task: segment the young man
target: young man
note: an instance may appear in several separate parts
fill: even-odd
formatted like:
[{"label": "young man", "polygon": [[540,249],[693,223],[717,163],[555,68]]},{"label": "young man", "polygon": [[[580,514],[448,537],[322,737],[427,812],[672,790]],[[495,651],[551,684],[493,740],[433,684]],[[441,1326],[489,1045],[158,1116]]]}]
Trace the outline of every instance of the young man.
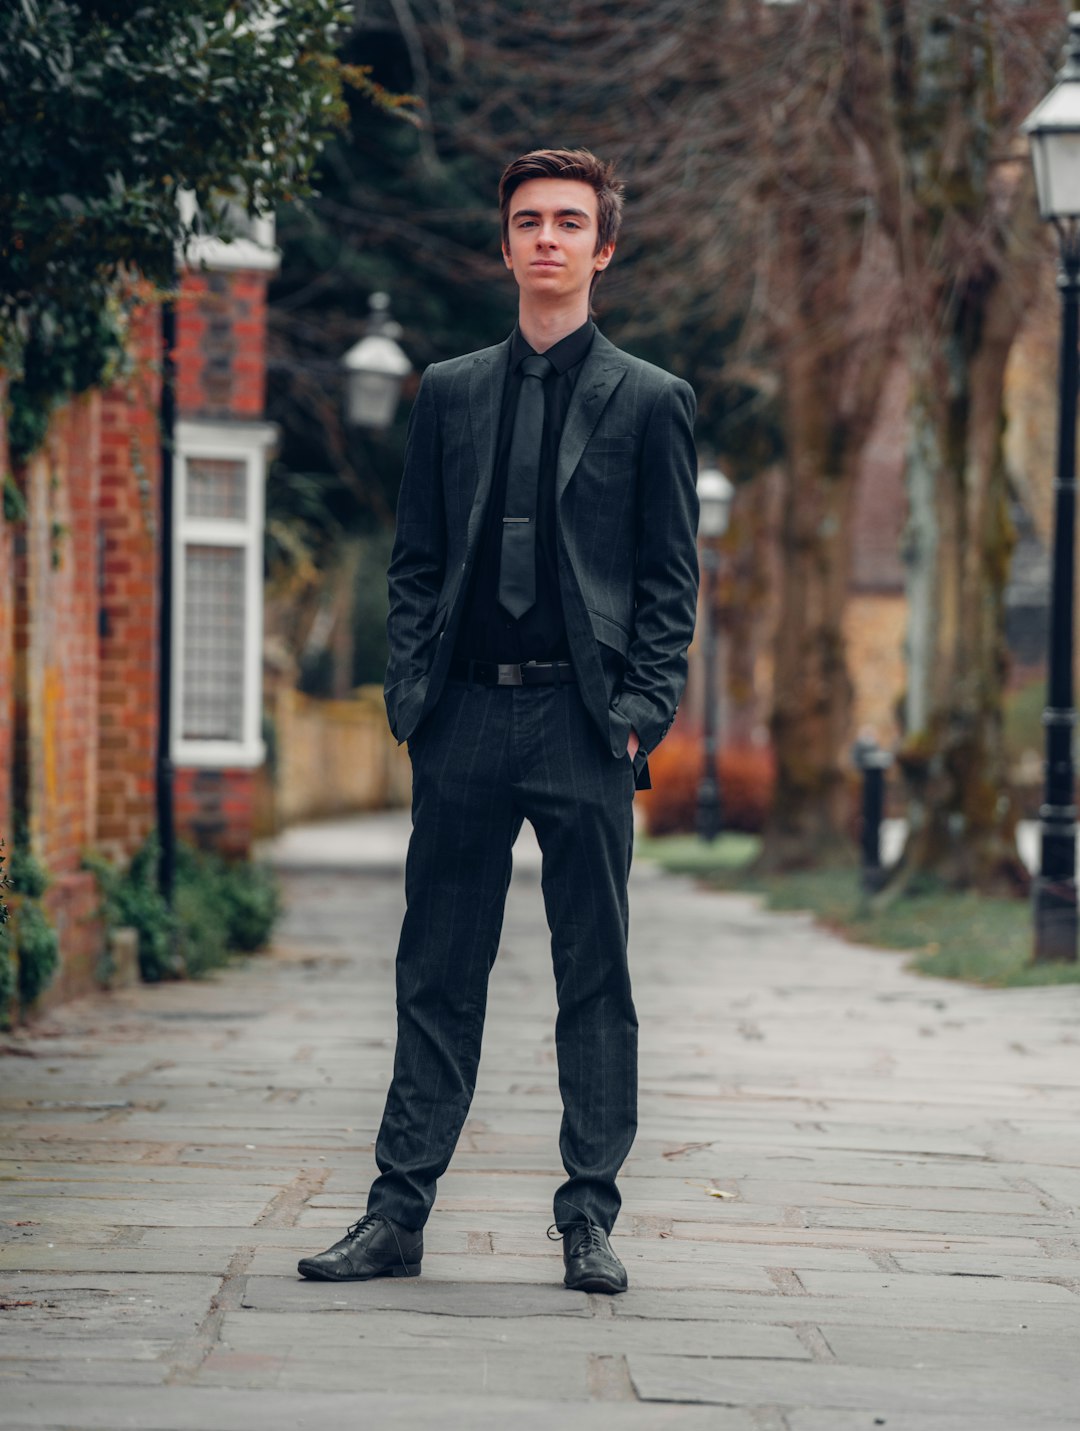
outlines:
[{"label": "young man", "polygon": [[556,1040],[563,1110],[560,1147],[567,1178],[554,1196],[555,1225],[563,1236],[567,1287],[613,1293],[626,1290],[626,1273],[607,1241],[621,1203],[615,1180],[636,1132],[637,1024],[627,967],[627,883],[631,859],[633,791],[648,786],[647,755],[668,732],[683,688],[697,593],[694,398],[688,384],[613,347],[589,320],[591,290],[613,256],[623,197],[611,168],[586,151],[534,151],[509,164],[500,181],[503,254],[519,288],[519,324],[504,343],[427,369],[412,413],[390,577],[389,660],[385,694],[391,728],[409,747],[413,770],[413,827],[406,872],[407,909],[397,956],[398,1032],[394,1074],[375,1148],[380,1174],[370,1190],[366,1214],[329,1250],[298,1263],[305,1277],[337,1280],[420,1273],[423,1227],[471,1102],[480,1052],[488,978],[498,948],[514,843],[524,818],[533,823],[543,855],[542,881],[559,1003]]}]

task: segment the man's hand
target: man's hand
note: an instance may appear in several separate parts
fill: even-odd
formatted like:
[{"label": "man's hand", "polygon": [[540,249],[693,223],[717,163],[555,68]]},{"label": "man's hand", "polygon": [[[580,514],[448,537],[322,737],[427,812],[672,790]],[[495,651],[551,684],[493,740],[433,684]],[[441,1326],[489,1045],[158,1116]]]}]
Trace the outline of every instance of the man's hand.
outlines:
[{"label": "man's hand", "polygon": [[627,752],[632,761],[635,758],[639,748],[640,743],[636,732],[632,728],[629,734]]}]

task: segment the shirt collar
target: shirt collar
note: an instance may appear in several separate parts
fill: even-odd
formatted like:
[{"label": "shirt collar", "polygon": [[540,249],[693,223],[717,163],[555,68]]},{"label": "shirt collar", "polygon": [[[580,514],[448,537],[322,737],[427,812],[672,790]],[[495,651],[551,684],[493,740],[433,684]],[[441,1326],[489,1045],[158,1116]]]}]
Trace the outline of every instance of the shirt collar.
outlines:
[{"label": "shirt collar", "polygon": [[[542,356],[549,360],[557,373],[563,374],[583,360],[591,345],[595,331],[595,326],[590,318],[582,325],[545,351]],[[515,325],[511,341],[510,364],[515,371],[526,356],[534,355],[535,351],[521,333],[520,328]]]}]

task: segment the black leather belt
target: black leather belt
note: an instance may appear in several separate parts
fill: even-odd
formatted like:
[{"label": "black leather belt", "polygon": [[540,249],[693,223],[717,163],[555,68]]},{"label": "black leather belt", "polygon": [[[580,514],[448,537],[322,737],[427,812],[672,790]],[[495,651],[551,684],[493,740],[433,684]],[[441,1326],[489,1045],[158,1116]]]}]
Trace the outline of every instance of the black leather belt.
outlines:
[{"label": "black leather belt", "polygon": [[576,679],[572,665],[569,661],[531,661],[520,664],[507,664],[470,660],[453,659],[447,672],[451,678],[489,686],[525,686],[551,684],[557,685],[574,683]]}]

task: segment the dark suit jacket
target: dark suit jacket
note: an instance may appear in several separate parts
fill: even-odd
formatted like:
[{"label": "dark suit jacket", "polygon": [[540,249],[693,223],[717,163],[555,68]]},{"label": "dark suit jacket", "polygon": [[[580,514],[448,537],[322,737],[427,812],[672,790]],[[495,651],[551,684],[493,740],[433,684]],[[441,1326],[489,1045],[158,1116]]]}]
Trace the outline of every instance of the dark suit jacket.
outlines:
[{"label": "dark suit jacket", "polygon": [[[669,730],[685,683],[697,598],[695,400],[689,384],[616,348],[598,332],[578,378],[560,443],[556,476],[559,579],[571,657],[584,703],[616,757],[624,754],[632,727],[642,746],[635,763],[639,789],[648,785],[647,756]],[[437,701],[444,684],[492,480],[500,407],[509,354],[508,340],[489,349],[433,365],[425,371],[411,416],[389,581],[389,658],[384,693],[391,729],[400,742],[409,738]]]}]

